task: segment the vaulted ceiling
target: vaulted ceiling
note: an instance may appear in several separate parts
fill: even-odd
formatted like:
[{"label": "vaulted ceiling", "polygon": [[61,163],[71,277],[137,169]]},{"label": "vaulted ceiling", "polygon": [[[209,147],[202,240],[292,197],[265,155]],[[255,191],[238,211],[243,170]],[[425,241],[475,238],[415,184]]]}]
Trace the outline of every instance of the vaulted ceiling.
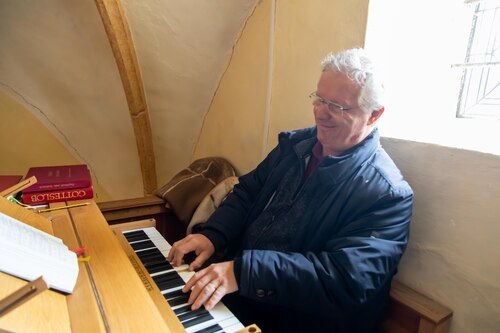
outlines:
[{"label": "vaulted ceiling", "polygon": [[[0,90],[20,103],[44,124],[78,160],[89,165],[94,175],[104,188],[112,189],[114,198],[140,195],[167,181],[176,170],[180,170],[190,162],[204,119],[239,36],[257,4],[257,0],[174,1],[170,0],[74,1],[61,0],[25,1],[1,0],[0,8]],[[124,64],[136,58],[136,65],[120,69],[120,59],[111,43],[124,38],[122,31],[130,31],[130,48],[121,53]],[[137,93],[142,89],[145,107],[132,106],[128,94],[131,90]],[[130,78],[135,76],[142,85],[127,88],[123,76],[125,72]],[[123,22],[123,26],[110,24],[107,31],[103,13],[108,13],[114,22]],[[119,6],[123,9],[121,21],[117,18]],[[137,120],[146,114],[148,121]],[[131,69],[137,68],[137,73],[130,73]]]}]

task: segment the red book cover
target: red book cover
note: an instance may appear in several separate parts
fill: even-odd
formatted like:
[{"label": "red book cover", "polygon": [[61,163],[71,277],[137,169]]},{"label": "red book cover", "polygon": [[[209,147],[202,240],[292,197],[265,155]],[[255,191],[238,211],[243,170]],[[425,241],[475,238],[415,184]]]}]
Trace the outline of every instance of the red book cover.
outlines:
[{"label": "red book cover", "polygon": [[34,205],[45,204],[53,202],[57,202],[74,200],[87,199],[93,198],[93,187],[89,185],[89,187],[70,189],[39,192],[35,192],[27,193],[23,192],[21,196],[23,203],[30,205]]},{"label": "red book cover", "polygon": [[3,191],[17,184],[22,180],[22,176],[12,175],[0,175],[0,191]]},{"label": "red book cover", "polygon": [[41,192],[80,188],[85,188],[93,185],[88,167],[84,164],[80,165],[49,166],[41,167],[31,167],[25,177],[27,179],[32,176],[37,177],[37,183],[22,191],[24,193]]}]

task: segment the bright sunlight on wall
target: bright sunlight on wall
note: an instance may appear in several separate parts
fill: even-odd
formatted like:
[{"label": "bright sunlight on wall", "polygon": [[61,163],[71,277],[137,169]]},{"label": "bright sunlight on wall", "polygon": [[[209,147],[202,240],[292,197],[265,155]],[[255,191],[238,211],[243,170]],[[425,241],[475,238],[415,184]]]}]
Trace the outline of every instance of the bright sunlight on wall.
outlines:
[{"label": "bright sunlight on wall", "polygon": [[470,6],[474,5],[455,0],[434,1],[430,0],[413,1],[389,0],[371,0],[370,4],[365,47],[371,53],[381,69],[385,78],[387,95],[386,104],[386,111],[379,125],[384,136],[473,150],[500,155],[500,119],[465,119],[456,117],[462,69],[451,65],[464,62],[471,21]]}]

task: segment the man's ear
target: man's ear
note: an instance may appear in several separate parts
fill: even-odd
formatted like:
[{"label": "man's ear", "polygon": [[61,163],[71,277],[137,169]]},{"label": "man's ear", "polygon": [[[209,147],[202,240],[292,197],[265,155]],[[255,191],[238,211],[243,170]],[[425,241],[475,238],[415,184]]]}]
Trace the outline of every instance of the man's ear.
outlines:
[{"label": "man's ear", "polygon": [[375,123],[384,112],[386,108],[382,107],[380,109],[376,111],[372,111],[372,112],[368,121],[368,125],[371,125]]}]

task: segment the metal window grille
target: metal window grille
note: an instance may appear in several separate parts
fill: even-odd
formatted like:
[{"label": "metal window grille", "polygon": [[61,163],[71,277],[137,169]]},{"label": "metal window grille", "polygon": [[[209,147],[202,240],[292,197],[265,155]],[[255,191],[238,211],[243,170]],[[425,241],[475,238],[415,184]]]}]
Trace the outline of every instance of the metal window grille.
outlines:
[{"label": "metal window grille", "polygon": [[500,1],[470,1],[474,11],[464,63],[455,65],[453,67],[462,67],[463,71],[459,95],[457,112],[456,116],[459,118],[489,118],[500,119],[500,54],[499,50],[500,44]]}]

